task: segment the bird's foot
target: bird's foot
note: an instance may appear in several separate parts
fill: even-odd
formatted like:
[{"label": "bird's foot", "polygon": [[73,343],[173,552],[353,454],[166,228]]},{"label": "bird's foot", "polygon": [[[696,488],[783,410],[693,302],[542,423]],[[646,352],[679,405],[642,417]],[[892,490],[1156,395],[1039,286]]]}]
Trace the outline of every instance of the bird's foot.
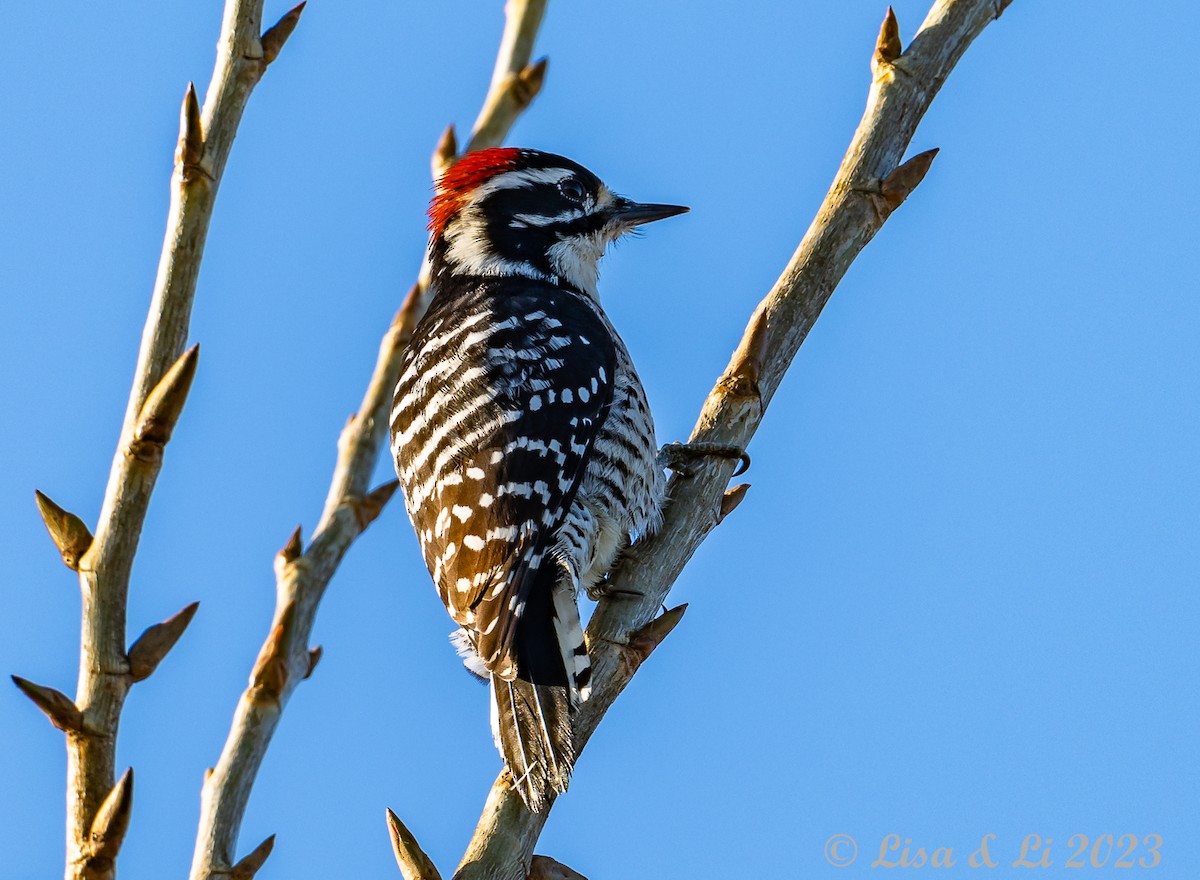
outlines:
[{"label": "bird's foot", "polygon": [[739,463],[732,476],[736,477],[746,472],[750,465],[750,458],[743,447],[716,443],[686,443],[674,442],[665,445],[658,451],[658,462],[661,467],[669,469],[682,476],[689,477],[694,473],[693,465],[696,459],[707,457],[714,457],[730,459],[737,459]]},{"label": "bird's foot", "polygon": [[593,601],[598,601],[604,598],[628,599],[635,598],[642,598],[644,594],[634,590],[613,587],[610,581],[604,579],[586,589],[587,597]]}]

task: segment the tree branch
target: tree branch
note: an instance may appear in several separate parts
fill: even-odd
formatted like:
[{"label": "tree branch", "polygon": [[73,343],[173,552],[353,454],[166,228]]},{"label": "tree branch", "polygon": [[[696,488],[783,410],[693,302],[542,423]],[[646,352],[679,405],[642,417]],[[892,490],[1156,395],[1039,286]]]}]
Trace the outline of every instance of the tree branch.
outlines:
[{"label": "tree branch", "polygon": [[166,445],[185,402],[197,361],[197,349],[184,353],[197,278],[216,195],[235,133],[251,91],[268,65],[258,35],[263,0],[227,0],[217,61],[202,113],[192,85],[184,97],[167,227],[150,309],[144,329],[132,387],[94,538],[80,520],[38,493],[38,506],[65,563],[80,574],[82,597],[81,653],[76,700],[34,684],[22,687],[67,733],[68,766],[67,859],[67,880],[109,880],[115,876],[115,861],[130,815],[132,776],[115,781],[115,752],[121,709],[132,684],[148,676],[186,627],[190,611],[148,631],[132,665],[125,648],[127,597],[133,560]]},{"label": "tree branch", "polygon": [[[547,0],[507,0],[505,7],[506,21],[490,85],[464,152],[498,146],[504,142],[512,126],[537,95],[543,85],[548,65],[548,57],[531,64],[531,58],[537,34],[547,6]],[[442,135],[433,153],[431,167],[434,179],[438,178],[458,159],[457,144],[454,128],[451,124]],[[426,259],[422,265],[416,286],[410,294],[412,306],[409,310],[415,317],[413,324],[423,315],[428,306],[429,264]]]},{"label": "tree branch", "polygon": [[[740,345],[702,408],[690,441],[747,446],[783,376],[826,302],[856,256],[918,183],[932,160],[932,151],[900,164],[917,126],[949,73],[975,37],[1009,4],[995,0],[937,0],[907,51],[902,52],[894,16],[890,8],[873,57],[873,78],[864,115],[814,221],[778,281],[752,315]],[[722,498],[735,465],[729,460],[710,459],[685,478],[676,474],[669,483],[669,504],[661,531],[626,553],[611,576],[613,590],[637,592],[642,597],[603,599],[588,626],[588,642],[593,664],[593,694],[576,719],[580,750],[643,661],[677,622],[681,609],[654,616],[692,554],[732,506]],[[535,845],[547,816],[528,813],[503,772],[489,794],[479,825],[455,876],[456,880],[524,880],[529,873]]]},{"label": "tree branch", "polygon": [[[395,480],[368,492],[369,482],[388,433],[388,421],[402,353],[427,306],[426,285],[420,281],[412,287],[383,339],[377,361],[358,411],[350,417],[338,440],[338,457],[320,520],[309,545],[304,548],[298,529],[276,557],[276,606],[271,629],[252,672],[250,685],[240,698],[221,757],[203,786],[199,827],[189,880],[210,880],[231,875],[238,834],[254,782],[285,706],[296,686],[313,672],[321,649],[308,647],[319,604],[337,567],[354,540],[377,517],[398,486]],[[544,60],[528,72],[530,54],[547,0],[509,0],[505,27],[492,84],[472,138],[471,149],[498,145],[538,90],[545,70]],[[435,153],[454,161],[452,132],[446,133]]]}]

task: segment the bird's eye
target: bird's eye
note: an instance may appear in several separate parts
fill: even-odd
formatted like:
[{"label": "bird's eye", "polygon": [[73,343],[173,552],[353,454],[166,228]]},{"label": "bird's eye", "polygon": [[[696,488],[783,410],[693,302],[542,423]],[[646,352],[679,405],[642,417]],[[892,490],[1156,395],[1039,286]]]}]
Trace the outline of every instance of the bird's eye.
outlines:
[{"label": "bird's eye", "polygon": [[582,202],[585,196],[585,191],[583,186],[579,180],[573,177],[568,177],[559,184],[559,191],[567,198],[573,201]]}]

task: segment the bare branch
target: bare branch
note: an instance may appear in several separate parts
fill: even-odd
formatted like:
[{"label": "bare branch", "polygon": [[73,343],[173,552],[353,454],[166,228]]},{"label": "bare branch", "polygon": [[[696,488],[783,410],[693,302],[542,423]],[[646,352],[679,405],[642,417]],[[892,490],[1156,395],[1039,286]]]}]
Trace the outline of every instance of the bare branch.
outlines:
[{"label": "bare branch", "polygon": [[307,548],[303,547],[298,527],[275,560],[277,606],[272,628],[252,672],[250,685],[239,700],[229,735],[220,758],[203,787],[201,816],[191,874],[192,880],[222,876],[231,862],[241,822],[256,775],[292,690],[310,675],[320,657],[319,649],[310,650],[308,644],[319,603],[344,554],[391,498],[396,486],[390,483],[369,492],[367,486],[386,432],[391,390],[385,383],[397,372],[400,352],[407,339],[395,323],[383,341],[375,371],[360,409],[347,423],[338,442],[338,458],[322,517]]},{"label": "bare branch", "polygon": [[482,113],[477,121],[466,150],[468,152],[502,142],[516,117],[528,107],[540,91],[544,81],[549,59],[544,58],[518,71],[508,74],[499,87],[490,92]]},{"label": "bare branch", "polygon": [[[332,576],[355,538],[374,520],[396,490],[395,482],[369,490],[369,482],[388,432],[388,420],[402,352],[427,306],[426,287],[418,280],[409,293],[381,342],[377,361],[359,409],[350,417],[338,440],[338,456],[324,508],[309,545],[303,548],[298,529],[275,560],[277,603],[271,631],[256,664],[251,683],[239,701],[221,757],[204,783],[199,827],[190,880],[211,880],[227,873],[253,783],[291,693],[314,670],[321,650],[307,648],[317,609]],[[500,142],[540,86],[545,64],[523,77],[547,0],[508,0],[506,26],[488,98],[480,115],[486,131],[471,138],[477,148]],[[443,135],[438,151],[453,161],[453,133]],[[509,96],[501,100],[492,95],[501,88]],[[514,85],[507,74],[515,72],[519,82]]]},{"label": "bare branch", "polygon": [[394,812],[390,808],[385,811],[394,855],[404,880],[441,880],[440,874],[430,859],[420,847],[415,838]]},{"label": "bare branch", "polygon": [[488,92],[472,130],[466,152],[498,145],[504,141],[512,125],[533,100],[544,81],[547,60],[543,59],[536,64],[530,65],[537,34],[547,6],[547,0],[508,0],[505,7],[506,24]]},{"label": "bare branch", "polygon": [[[752,315],[741,343],[705,403],[689,442],[747,446],[783,375],[841,277],[891,213],[918,184],[933,156],[926,153],[901,166],[901,159],[931,101],[967,47],[998,14],[996,0],[937,0],[908,50],[901,54],[898,27],[889,9],[873,59],[875,73],[863,117],[822,206],[778,282]],[[710,460],[685,477],[673,476],[668,492],[671,501],[660,532],[627,552],[610,578],[612,593],[633,592],[643,598],[603,599],[588,626],[588,643],[593,663],[593,694],[577,716],[576,733],[581,749],[640,664],[675,623],[670,612],[655,621],[654,616],[685,564],[731,505],[722,501],[734,464],[729,460]],[[529,873],[533,849],[547,816],[528,813],[503,772],[489,794],[479,825],[455,876],[456,880],[523,880]],[[907,75],[897,77],[890,68],[902,68]]]},{"label": "bare branch", "polygon": [[161,453],[180,411],[196,365],[194,350],[184,355],[194,294],[218,187],[248,98],[267,66],[258,32],[263,0],[227,0],[215,67],[202,110],[191,84],[185,94],[166,232],[149,313],[143,333],[136,371],[94,539],[78,563],[83,597],[79,684],[75,702],[83,718],[80,732],[68,740],[67,880],[109,880],[116,874],[113,864],[88,863],[91,829],[104,800],[114,788],[116,741],[122,704],[134,678],[125,652],[127,599],[130,573],[148,506],[162,462]]},{"label": "bare branch", "polygon": [[[512,126],[536,96],[544,82],[548,64],[547,58],[531,65],[531,58],[536,36],[545,12],[548,0],[508,0],[505,7],[506,22],[489,89],[463,153],[497,146],[504,142]],[[417,282],[402,308],[407,317],[404,325],[409,335],[428,307],[430,266],[427,259],[422,263]],[[455,162],[459,156],[449,150],[455,145],[452,126],[443,135],[434,151],[431,164],[435,179]]]}]

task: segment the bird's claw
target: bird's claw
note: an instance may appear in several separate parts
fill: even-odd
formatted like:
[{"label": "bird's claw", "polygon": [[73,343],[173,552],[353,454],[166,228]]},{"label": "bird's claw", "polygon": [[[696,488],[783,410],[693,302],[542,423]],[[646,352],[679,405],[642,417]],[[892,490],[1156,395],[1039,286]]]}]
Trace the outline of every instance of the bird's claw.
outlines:
[{"label": "bird's claw", "polygon": [[665,445],[658,451],[658,461],[661,466],[685,477],[692,476],[694,472],[689,465],[695,459],[705,457],[714,457],[738,460],[738,465],[731,476],[737,477],[749,470],[751,459],[743,447],[726,444],[701,442],[695,443],[674,442]]},{"label": "bird's claw", "polygon": [[586,593],[589,599],[593,601],[599,601],[604,598],[617,598],[621,599],[636,598],[643,598],[644,594],[638,591],[612,587],[609,581],[605,580],[587,588]]}]

